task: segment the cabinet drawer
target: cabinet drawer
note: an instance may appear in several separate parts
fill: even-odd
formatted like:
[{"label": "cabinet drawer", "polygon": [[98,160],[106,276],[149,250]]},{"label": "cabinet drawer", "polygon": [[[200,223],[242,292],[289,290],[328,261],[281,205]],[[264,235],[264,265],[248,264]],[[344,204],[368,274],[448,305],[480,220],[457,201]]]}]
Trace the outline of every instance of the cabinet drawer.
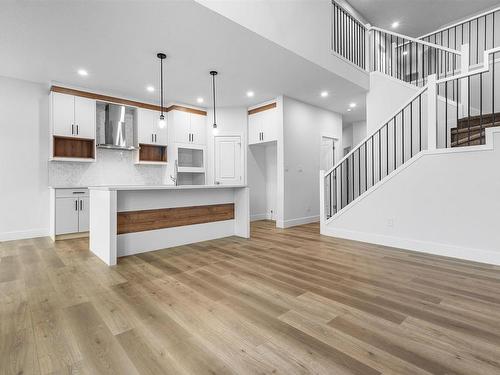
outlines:
[{"label": "cabinet drawer", "polygon": [[55,194],[56,198],[67,198],[88,197],[89,195],[89,190],[86,188],[82,188],[78,189],[56,189],[56,193]]}]

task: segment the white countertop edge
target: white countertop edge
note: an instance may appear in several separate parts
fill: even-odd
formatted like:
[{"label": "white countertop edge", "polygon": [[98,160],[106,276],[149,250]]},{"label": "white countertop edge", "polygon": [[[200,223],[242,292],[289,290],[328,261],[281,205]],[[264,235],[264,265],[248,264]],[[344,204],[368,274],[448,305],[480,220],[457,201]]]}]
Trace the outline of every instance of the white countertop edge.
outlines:
[{"label": "white countertop edge", "polygon": [[91,190],[119,191],[129,191],[152,190],[183,190],[206,189],[227,189],[244,188],[248,186],[244,185],[183,185],[179,186],[171,185],[114,185],[116,186],[111,185],[109,186],[89,186],[88,189]]}]

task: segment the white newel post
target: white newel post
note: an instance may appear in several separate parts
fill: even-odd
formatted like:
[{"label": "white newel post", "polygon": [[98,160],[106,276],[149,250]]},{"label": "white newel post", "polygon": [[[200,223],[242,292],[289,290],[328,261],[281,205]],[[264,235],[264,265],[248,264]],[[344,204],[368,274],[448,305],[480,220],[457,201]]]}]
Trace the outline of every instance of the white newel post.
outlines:
[{"label": "white newel post", "polygon": [[320,170],[319,174],[319,178],[320,200],[320,234],[323,233],[323,228],[325,220],[325,172],[324,170]]},{"label": "white newel post", "polygon": [[428,150],[435,150],[437,146],[437,95],[436,74],[428,75],[428,91],[427,89],[428,97],[428,115],[427,119],[428,129]]},{"label": "white newel post", "polygon": [[[468,103],[468,94],[469,92],[468,87],[468,83],[467,78],[459,81],[461,93],[460,96],[460,117],[464,117],[467,115],[466,110],[466,103]],[[461,69],[460,74],[466,74],[469,72],[469,68],[470,48],[469,44],[463,44],[461,47]]]},{"label": "white newel post", "polygon": [[371,56],[370,50],[371,52],[370,45],[370,29],[371,25],[369,24],[366,25],[365,40],[365,70],[368,72],[370,72],[370,54]]}]

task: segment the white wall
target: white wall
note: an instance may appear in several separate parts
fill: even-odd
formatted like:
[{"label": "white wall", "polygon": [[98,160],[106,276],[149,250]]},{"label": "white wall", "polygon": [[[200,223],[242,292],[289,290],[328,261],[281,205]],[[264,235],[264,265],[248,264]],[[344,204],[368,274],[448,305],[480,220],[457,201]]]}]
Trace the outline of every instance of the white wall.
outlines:
[{"label": "white wall", "polygon": [[[283,222],[277,222],[278,226],[286,227],[319,220],[319,182],[317,178],[320,166],[321,137],[325,136],[337,139],[342,144],[342,118],[339,114],[300,102],[288,97],[283,97],[283,143],[284,155],[283,159],[284,181],[283,189],[284,195]],[[336,161],[341,158],[341,150],[337,147]],[[278,169],[281,167],[278,153]],[[280,196],[278,187],[278,200]]]},{"label": "white wall", "polygon": [[353,146],[357,146],[360,142],[366,138],[367,134],[367,125],[366,121],[361,121],[359,122],[354,122],[352,125],[353,133],[352,138],[353,136]]},{"label": "white wall", "polygon": [[[493,140],[491,135],[487,136],[488,145],[482,147],[440,150],[431,152],[425,151],[383,182],[376,186],[334,217],[332,221],[322,227],[323,234],[454,257],[489,263],[500,264],[500,232],[497,227],[500,220],[500,201],[498,197],[500,189],[500,131],[496,130]],[[494,129],[489,129],[488,134],[492,134]]]},{"label": "white wall", "polygon": [[367,135],[371,134],[375,131],[392,116],[414,95],[419,91],[419,88],[379,72],[372,72],[370,75],[370,89],[366,97],[366,102],[367,122],[366,127]]},{"label": "white wall", "polygon": [[49,223],[49,198],[47,164],[48,156],[48,125],[49,121],[48,86],[4,77],[0,77],[0,161],[0,241],[48,235]]},{"label": "white wall", "polygon": [[367,74],[354,66],[331,53],[331,2],[327,0],[312,1],[308,0],[282,1],[237,1],[215,0],[196,0],[197,2],[258,34],[324,68],[356,84],[364,89],[368,89],[369,80]]}]

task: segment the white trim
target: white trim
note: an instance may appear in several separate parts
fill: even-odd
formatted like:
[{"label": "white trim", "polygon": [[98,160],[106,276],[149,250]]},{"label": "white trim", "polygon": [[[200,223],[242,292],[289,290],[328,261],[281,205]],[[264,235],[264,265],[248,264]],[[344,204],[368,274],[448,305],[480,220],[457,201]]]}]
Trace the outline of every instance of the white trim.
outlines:
[{"label": "white trim", "polygon": [[500,253],[498,252],[481,249],[469,248],[446,244],[398,237],[388,236],[365,232],[352,231],[343,229],[331,228],[324,226],[320,234],[329,236],[381,245],[436,255],[450,257],[472,261],[498,265],[500,265]]},{"label": "white trim", "polygon": [[456,27],[466,23],[483,17],[496,12],[500,10],[500,7],[497,7],[479,14],[474,16],[472,16],[462,21],[457,22],[453,24],[443,27],[437,30],[427,34],[418,37],[418,39],[424,38]]},{"label": "white trim", "polygon": [[266,213],[262,213],[260,214],[256,214],[250,215],[250,221],[268,220],[268,215]]},{"label": "white trim", "polygon": [[281,225],[282,225],[281,228],[287,228],[295,226],[307,224],[316,222],[320,221],[320,217],[319,215],[315,215],[315,216],[302,217],[298,218],[280,221]]},{"label": "white trim", "polygon": [[48,228],[42,228],[38,229],[34,229],[21,231],[16,231],[6,232],[0,233],[0,242],[10,241],[17,240],[35,238],[42,237],[46,237],[50,235]]}]

